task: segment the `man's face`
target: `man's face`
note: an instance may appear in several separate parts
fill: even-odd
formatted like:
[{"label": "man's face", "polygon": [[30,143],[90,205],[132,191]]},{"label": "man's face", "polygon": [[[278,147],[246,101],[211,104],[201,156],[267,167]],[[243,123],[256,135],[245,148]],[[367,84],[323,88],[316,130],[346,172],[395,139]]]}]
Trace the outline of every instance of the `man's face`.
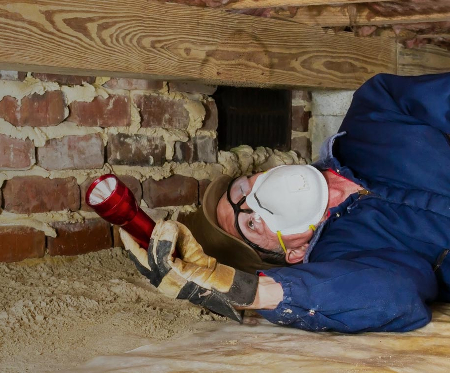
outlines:
[{"label": "man's face", "polygon": [[[240,212],[238,216],[239,227],[243,235],[250,241],[256,244],[262,248],[279,252],[283,252],[280,245],[277,235],[269,229],[263,219],[254,213],[250,213]],[[312,236],[312,231],[308,231],[304,233],[282,236],[287,249],[286,258],[287,263],[294,263],[302,260],[307,247],[307,243]],[[219,201],[217,208],[217,217],[220,227],[228,233],[241,240],[243,240],[235,225],[235,216],[233,208],[229,202],[226,191]],[[262,173],[260,172],[248,178],[244,177],[236,179],[233,183],[230,190],[230,198],[235,205],[245,196],[249,193],[257,178]],[[250,209],[245,201],[240,207],[241,210]],[[290,253],[294,250],[298,251]]]}]

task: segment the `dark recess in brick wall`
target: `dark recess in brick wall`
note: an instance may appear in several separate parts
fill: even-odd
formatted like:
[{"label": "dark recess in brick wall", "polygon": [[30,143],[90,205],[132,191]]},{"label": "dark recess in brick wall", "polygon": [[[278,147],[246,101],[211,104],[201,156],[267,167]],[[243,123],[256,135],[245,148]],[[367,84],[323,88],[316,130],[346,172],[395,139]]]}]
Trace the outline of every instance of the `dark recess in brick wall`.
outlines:
[{"label": "dark recess in brick wall", "polygon": [[219,121],[218,132],[219,150],[228,150],[234,147],[245,144],[253,147],[264,146],[284,151],[290,150],[290,142],[292,126],[291,119],[291,91],[285,90],[274,90],[255,88],[229,87],[219,87],[213,96],[217,104]]}]

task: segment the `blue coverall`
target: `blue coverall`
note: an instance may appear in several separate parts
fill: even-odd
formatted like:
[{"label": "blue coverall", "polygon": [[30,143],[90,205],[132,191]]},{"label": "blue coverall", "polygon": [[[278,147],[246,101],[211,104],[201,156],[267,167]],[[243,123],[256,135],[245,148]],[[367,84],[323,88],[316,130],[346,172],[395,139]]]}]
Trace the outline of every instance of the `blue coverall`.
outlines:
[{"label": "blue coverall", "polygon": [[402,77],[385,74],[377,75],[365,83],[355,92],[351,106],[337,135],[324,144],[319,161],[314,164],[319,170],[331,169],[367,189],[370,195],[354,194],[338,206],[331,209],[331,216],[316,230],[303,263],[287,267],[275,268],[262,271],[282,284],[284,298],[276,309],[259,312],[271,322],[313,331],[331,330],[350,333],[368,331],[409,331],[426,325],[431,319],[430,304],[436,300],[450,302],[450,254],[446,255],[450,246],[450,143],[447,135],[450,131],[450,73],[412,77]]}]

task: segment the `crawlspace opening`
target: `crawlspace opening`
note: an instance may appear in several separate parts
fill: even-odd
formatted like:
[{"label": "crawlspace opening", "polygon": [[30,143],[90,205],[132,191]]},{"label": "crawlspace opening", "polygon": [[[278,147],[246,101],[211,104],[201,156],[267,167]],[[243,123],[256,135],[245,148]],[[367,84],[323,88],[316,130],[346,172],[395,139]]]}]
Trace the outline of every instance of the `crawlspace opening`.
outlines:
[{"label": "crawlspace opening", "polygon": [[280,90],[242,87],[233,87],[219,86],[213,97],[217,104],[219,125],[218,130],[218,149],[227,151],[234,147],[244,144],[254,147],[263,146],[282,151],[289,151],[291,147],[291,131],[292,127],[291,118],[292,92],[288,90]]}]

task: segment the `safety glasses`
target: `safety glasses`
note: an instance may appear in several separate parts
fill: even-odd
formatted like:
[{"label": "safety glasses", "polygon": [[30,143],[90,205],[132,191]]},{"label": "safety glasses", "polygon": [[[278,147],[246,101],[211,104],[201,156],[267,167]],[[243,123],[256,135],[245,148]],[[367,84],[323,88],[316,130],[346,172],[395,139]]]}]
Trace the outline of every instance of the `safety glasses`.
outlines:
[{"label": "safety glasses", "polygon": [[249,240],[243,233],[240,224],[241,219],[240,218],[240,213],[248,214],[252,214],[255,212],[251,209],[242,209],[241,206],[245,203],[247,195],[251,192],[251,187],[248,176],[243,176],[238,178],[233,179],[228,186],[227,191],[227,199],[233,209],[235,221],[234,224],[237,231],[245,243],[255,250],[267,254],[271,254],[272,251],[263,248]]}]

